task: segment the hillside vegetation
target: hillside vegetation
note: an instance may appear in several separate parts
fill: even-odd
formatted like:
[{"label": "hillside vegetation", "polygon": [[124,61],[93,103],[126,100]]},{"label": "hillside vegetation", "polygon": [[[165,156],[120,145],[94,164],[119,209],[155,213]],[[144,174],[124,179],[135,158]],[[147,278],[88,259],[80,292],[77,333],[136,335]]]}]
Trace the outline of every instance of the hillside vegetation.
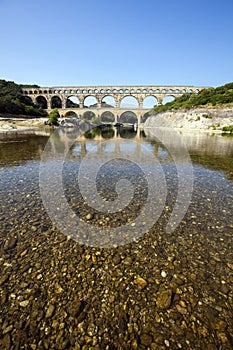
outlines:
[{"label": "hillside vegetation", "polygon": [[[42,109],[38,106],[33,103],[29,97],[23,95],[22,90],[23,87],[26,87],[26,85],[19,85],[15,83],[10,81],[0,80],[0,113],[5,114],[23,115],[36,116],[47,116],[47,112]],[[36,85],[32,86],[36,88]]]},{"label": "hillside vegetation", "polygon": [[215,88],[210,88],[202,90],[198,93],[186,93],[179,97],[174,100],[174,101],[166,103],[165,105],[157,106],[152,109],[151,114],[162,112],[170,110],[184,109],[188,109],[198,107],[212,107],[231,105],[233,106],[233,82]]}]

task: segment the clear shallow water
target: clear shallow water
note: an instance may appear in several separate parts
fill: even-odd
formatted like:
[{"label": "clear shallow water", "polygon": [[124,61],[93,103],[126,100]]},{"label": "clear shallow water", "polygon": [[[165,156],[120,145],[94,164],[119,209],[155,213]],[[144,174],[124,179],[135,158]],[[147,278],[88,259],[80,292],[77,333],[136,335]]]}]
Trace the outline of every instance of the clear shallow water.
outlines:
[{"label": "clear shallow water", "polygon": [[[27,349],[32,342],[37,348],[63,348],[74,348],[75,344],[92,346],[96,343],[101,349],[108,345],[117,348],[131,348],[137,343],[139,348],[143,349],[153,344],[162,349],[168,338],[173,349],[187,348],[200,349],[210,343],[212,347],[230,349],[232,345],[232,289],[233,181],[233,138],[195,133],[182,133],[192,164],[181,163],[181,167],[191,166],[193,170],[193,192],[187,212],[173,233],[166,233],[166,227],[176,203],[179,181],[177,168],[172,155],[176,152],[177,160],[183,160],[181,151],[168,132],[163,130],[159,136],[149,129],[144,135],[122,130],[117,134],[115,130],[105,130],[87,134],[71,145],[72,138],[68,133],[60,135],[64,143],[62,148],[58,137],[53,138],[49,149],[51,169],[47,176],[53,178],[56,161],[62,158],[63,150],[67,148],[63,171],[64,194],[74,213],[95,228],[104,228],[108,230],[101,238],[102,243],[115,239],[111,235],[113,228],[125,227],[127,223],[134,224],[147,199],[149,186],[141,168],[146,165],[148,172],[153,171],[149,154],[158,162],[159,176],[163,173],[166,186],[165,202],[159,220],[154,220],[145,234],[131,235],[126,245],[122,244],[118,247],[98,248],[99,236],[93,247],[80,244],[80,237],[88,243],[93,232],[81,232],[76,241],[66,239],[70,232],[59,232],[44,209],[39,188],[40,159],[49,136],[24,135],[0,136],[0,204],[1,272],[0,287],[2,311],[0,320],[2,327],[1,340],[3,344]],[[95,169],[101,159],[104,163],[98,173],[96,184],[97,191],[107,201],[113,202],[117,197],[116,185],[120,178],[133,185],[134,195],[126,208],[116,213],[104,213],[90,201],[92,192],[88,193],[87,198],[83,198],[78,182],[78,175],[82,162],[89,154],[87,170]],[[160,307],[160,296],[163,290],[171,291],[172,295],[169,305]],[[147,212],[141,221],[130,229],[143,232]],[[55,180],[50,191],[56,207],[60,206],[55,200],[56,186]],[[157,197],[156,206],[163,195],[163,190]],[[90,325],[97,330],[90,336]],[[57,324],[64,323],[65,327],[59,330]],[[48,317],[47,311],[54,308],[52,315]],[[70,309],[77,303],[76,312]],[[126,324],[132,324],[132,333]],[[145,282],[136,280],[139,275]],[[112,158],[106,162],[107,153]],[[165,278],[160,274],[165,271]]]}]

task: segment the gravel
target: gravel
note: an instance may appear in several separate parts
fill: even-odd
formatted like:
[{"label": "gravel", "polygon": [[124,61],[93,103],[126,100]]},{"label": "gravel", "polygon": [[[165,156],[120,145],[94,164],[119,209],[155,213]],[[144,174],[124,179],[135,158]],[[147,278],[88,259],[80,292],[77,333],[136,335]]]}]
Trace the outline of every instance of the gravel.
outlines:
[{"label": "gravel", "polygon": [[[1,168],[1,181],[0,194],[1,198],[0,235],[1,240],[0,253],[0,349],[31,349],[35,350],[68,349],[82,350],[123,349],[189,349],[226,350],[233,349],[233,260],[232,237],[233,233],[232,210],[233,186],[222,171],[208,169],[200,165],[203,159],[194,168],[195,181],[192,202],[183,220],[174,232],[166,233],[165,228],[174,203],[174,174],[170,166],[165,169],[169,192],[165,210],[157,223],[140,238],[124,246],[106,249],[84,246],[70,239],[57,230],[47,215],[41,201],[38,186],[38,161],[28,161],[25,165]],[[83,220],[94,222],[100,219],[95,215],[90,215],[83,207]],[[113,219],[103,221],[103,225],[110,226]],[[72,179],[69,190],[73,190]]]}]

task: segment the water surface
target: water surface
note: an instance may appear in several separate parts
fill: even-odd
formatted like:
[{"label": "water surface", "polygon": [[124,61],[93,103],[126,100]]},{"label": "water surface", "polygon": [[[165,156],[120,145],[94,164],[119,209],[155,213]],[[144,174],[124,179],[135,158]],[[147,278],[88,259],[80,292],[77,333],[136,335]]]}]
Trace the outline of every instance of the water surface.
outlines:
[{"label": "water surface", "polygon": [[[163,349],[169,345],[173,349],[231,349],[233,342],[232,314],[233,302],[233,254],[232,246],[233,224],[233,138],[196,132],[180,134],[186,145],[192,163],[180,165],[192,167],[194,176],[193,193],[187,213],[173,232],[166,232],[166,227],[175,205],[178,192],[179,179],[176,165],[172,156],[174,151],[181,158],[183,150],[177,150],[175,141],[165,129],[161,131],[160,137],[150,129],[142,133],[125,130],[106,129],[85,133],[73,143],[72,131],[61,131],[59,135],[53,138],[50,147],[52,157],[48,161],[51,166],[48,176],[53,177],[56,164],[66,148],[66,156],[63,169],[63,181],[65,197],[75,215],[94,227],[106,228],[110,234],[112,229],[122,227],[128,223],[134,223],[146,202],[149,188],[141,167],[146,164],[148,171],[153,169],[143,150],[153,155],[163,172],[166,185],[165,205],[158,220],[143,234],[117,247],[102,248],[97,246],[89,246],[68,238],[69,232],[60,232],[49,217],[42,203],[39,187],[39,173],[41,157],[50,135],[10,135],[0,137],[0,239],[1,244],[0,253],[1,343],[3,348],[29,349],[31,345],[36,349],[102,349],[108,346],[112,349]],[[106,160],[107,154],[113,157],[102,166],[97,176],[96,187],[99,194],[109,203],[117,198],[116,185],[120,178],[133,185],[133,197],[127,207],[116,213],[106,213],[92,207],[90,201],[79,192],[78,175],[82,163],[86,158],[94,170],[100,159]],[[102,235],[101,242],[109,241],[109,237]],[[50,195],[55,197],[56,188],[52,187]],[[145,223],[140,222],[137,230],[142,229]],[[79,236],[86,237],[85,232],[79,232]],[[134,163],[128,157],[134,157]]]}]

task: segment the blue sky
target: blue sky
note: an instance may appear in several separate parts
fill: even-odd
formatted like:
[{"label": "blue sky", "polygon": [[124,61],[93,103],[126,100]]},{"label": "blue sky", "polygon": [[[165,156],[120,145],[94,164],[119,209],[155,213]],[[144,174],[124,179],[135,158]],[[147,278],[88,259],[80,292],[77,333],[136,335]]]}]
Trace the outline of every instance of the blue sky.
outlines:
[{"label": "blue sky", "polygon": [[119,0],[115,1],[107,0],[64,0],[42,0],[38,1],[26,0],[0,0],[0,50],[0,78],[21,83],[35,83],[42,86],[93,85],[183,85],[216,86],[233,81],[233,0],[198,0],[194,1],[174,0]]}]

